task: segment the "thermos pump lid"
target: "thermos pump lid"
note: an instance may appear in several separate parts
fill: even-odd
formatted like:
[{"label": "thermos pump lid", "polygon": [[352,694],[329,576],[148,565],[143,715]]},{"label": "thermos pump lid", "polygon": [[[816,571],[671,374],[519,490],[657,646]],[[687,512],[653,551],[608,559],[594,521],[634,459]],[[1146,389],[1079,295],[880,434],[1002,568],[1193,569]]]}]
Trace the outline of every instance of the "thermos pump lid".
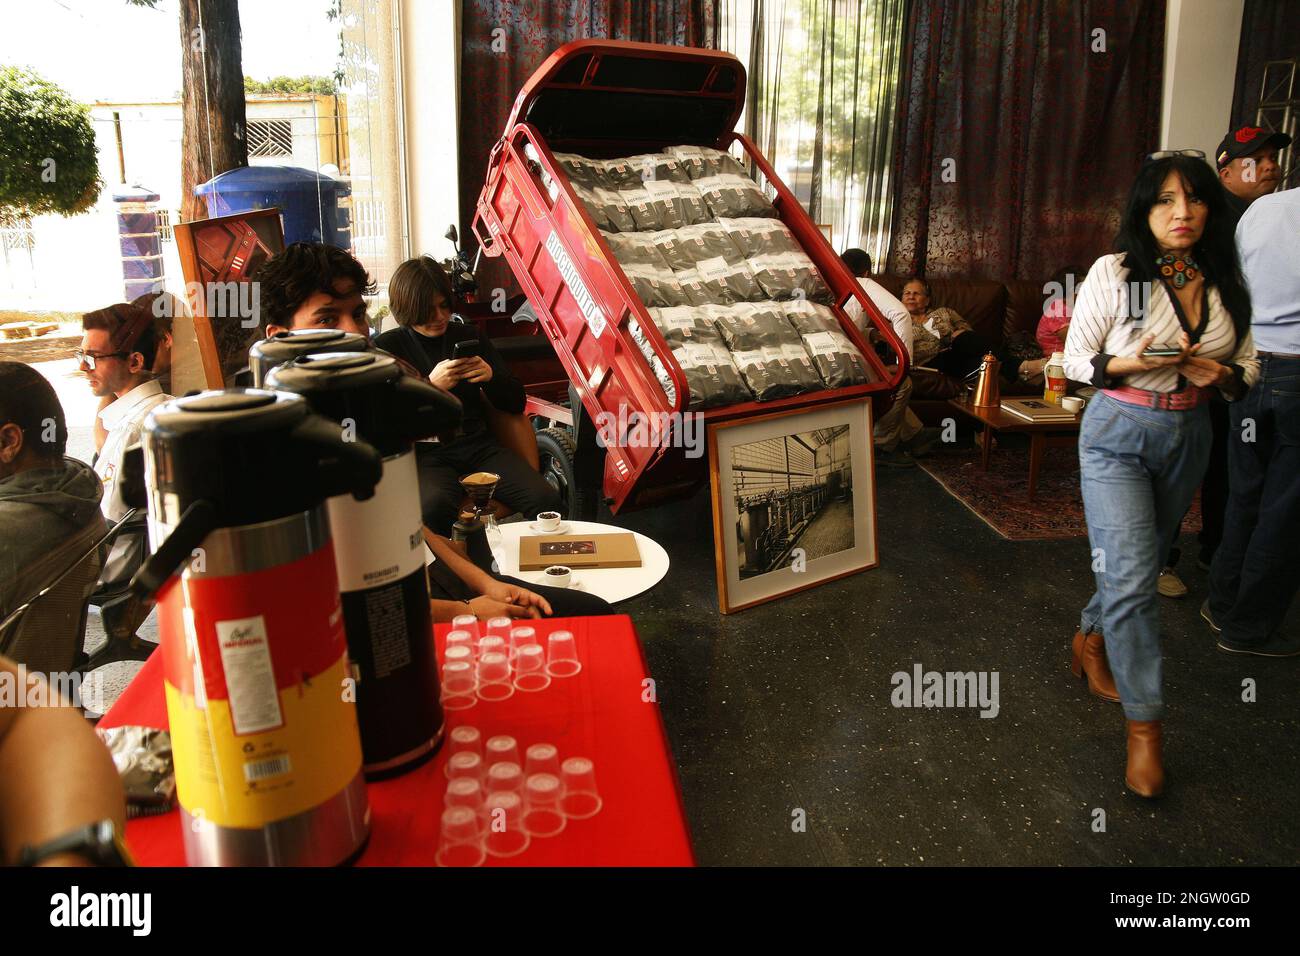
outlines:
[{"label": "thermos pump lid", "polygon": [[336,329],[301,329],[282,332],[254,343],[249,352],[250,365],[255,385],[262,385],[265,377],[269,370],[300,355],[311,353],[348,353],[365,352],[370,349],[370,341],[366,336]]}]

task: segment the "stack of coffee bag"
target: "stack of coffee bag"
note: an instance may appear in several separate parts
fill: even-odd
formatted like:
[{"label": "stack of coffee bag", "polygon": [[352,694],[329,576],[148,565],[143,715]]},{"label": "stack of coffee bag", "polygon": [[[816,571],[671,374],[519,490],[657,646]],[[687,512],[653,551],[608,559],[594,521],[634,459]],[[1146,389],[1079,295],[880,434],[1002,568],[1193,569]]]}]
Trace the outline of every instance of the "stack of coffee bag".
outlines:
[{"label": "stack of coffee bag", "polygon": [[[868,366],[827,305],[832,296],[819,271],[778,216],[771,202],[732,155],[707,147],[673,146],[662,152],[599,160],[565,152],[553,155],[595,222],[632,287],[670,347],[685,376],[692,409],[775,398],[869,381]],[[672,380],[638,323],[628,327],[672,402],[676,400]],[[553,198],[559,195],[557,184],[542,180]]]}]

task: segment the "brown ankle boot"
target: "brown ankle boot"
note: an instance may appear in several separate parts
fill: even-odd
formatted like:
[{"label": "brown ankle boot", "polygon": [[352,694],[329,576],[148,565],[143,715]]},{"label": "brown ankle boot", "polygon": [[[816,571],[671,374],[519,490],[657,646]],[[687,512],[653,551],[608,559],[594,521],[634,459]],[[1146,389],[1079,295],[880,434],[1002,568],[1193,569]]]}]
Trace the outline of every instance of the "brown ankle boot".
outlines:
[{"label": "brown ankle boot", "polygon": [[1085,634],[1078,631],[1073,640],[1071,670],[1075,677],[1086,676],[1090,692],[1106,701],[1117,702],[1121,701],[1105,656],[1104,640],[1102,635],[1092,632]]},{"label": "brown ankle boot", "polygon": [[1164,784],[1164,772],[1162,760],[1162,734],[1160,721],[1140,721],[1128,720],[1126,784],[1128,789],[1141,796],[1149,798],[1161,796]]}]

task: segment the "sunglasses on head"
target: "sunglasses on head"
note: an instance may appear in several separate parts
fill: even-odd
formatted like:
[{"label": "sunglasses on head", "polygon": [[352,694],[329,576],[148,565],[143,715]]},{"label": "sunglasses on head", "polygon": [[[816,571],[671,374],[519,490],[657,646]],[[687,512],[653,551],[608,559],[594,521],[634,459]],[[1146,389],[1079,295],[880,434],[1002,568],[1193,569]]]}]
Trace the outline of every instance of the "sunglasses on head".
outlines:
[{"label": "sunglasses on head", "polygon": [[1204,160],[1206,159],[1206,153],[1197,149],[1180,149],[1176,150],[1164,150],[1151,153],[1146,156],[1145,162],[1152,162],[1175,157],[1182,156]]},{"label": "sunglasses on head", "polygon": [[77,348],[74,352],[74,356],[80,364],[84,363],[90,370],[95,370],[97,360],[116,357],[128,358],[131,353],[127,352],[95,353],[85,351]]}]

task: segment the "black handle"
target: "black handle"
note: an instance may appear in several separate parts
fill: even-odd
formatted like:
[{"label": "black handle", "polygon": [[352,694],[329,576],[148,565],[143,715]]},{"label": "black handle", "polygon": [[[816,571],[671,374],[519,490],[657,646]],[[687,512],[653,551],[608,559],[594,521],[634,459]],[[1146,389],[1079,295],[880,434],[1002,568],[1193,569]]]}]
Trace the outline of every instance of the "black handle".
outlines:
[{"label": "black handle", "polygon": [[289,441],[302,447],[305,457],[309,462],[313,460],[318,471],[318,486],[326,498],[349,493],[358,501],[369,500],[382,476],[382,456],[372,445],[354,438],[349,441],[339,423],[313,413],[297,424],[290,433]]},{"label": "black handle", "polygon": [[143,600],[152,601],[157,592],[176,570],[217,526],[218,511],[215,505],[208,500],[200,499],[190,505],[168,537],[134,574],[130,583],[130,589]]},{"label": "black handle", "polygon": [[461,424],[463,413],[462,403],[456,396],[433,385],[425,379],[414,379],[403,375],[392,384],[398,399],[395,405],[401,409],[406,436],[413,440],[428,438],[457,429]]}]

